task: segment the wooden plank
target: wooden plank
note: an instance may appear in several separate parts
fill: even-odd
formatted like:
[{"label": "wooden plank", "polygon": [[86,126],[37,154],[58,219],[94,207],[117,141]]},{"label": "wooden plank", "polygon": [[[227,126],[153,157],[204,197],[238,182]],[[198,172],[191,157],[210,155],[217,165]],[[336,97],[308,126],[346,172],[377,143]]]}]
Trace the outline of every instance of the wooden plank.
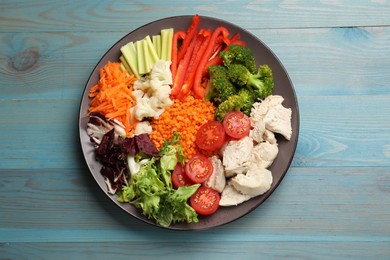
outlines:
[{"label": "wooden plank", "polygon": [[390,243],[390,204],[388,197],[390,190],[390,167],[292,167],[279,187],[265,203],[245,217],[224,226],[200,232],[175,232],[154,227],[135,219],[117,207],[98,187],[87,171],[74,169],[64,170],[0,170],[0,243],[23,242],[111,242],[124,241],[153,243],[158,242],[188,241],[203,242],[205,235],[210,242],[319,242],[355,242]]},{"label": "wooden plank", "polygon": [[[347,95],[389,95],[390,67],[390,37],[390,27],[372,27],[374,28],[304,29],[278,30],[252,30],[251,32],[266,43],[277,55],[288,71],[299,97],[322,95],[330,96]],[[113,44],[128,32],[115,32],[55,33],[8,33],[0,34],[0,48],[3,52],[0,59],[0,82],[3,90],[0,94],[0,99],[59,98],[80,98],[85,85],[91,72],[98,61]]]},{"label": "wooden plank", "polygon": [[191,15],[198,14],[227,20],[249,29],[260,28],[342,27],[359,26],[390,26],[390,4],[384,1],[326,1],[319,2],[305,1],[223,1],[203,3],[184,1],[145,1],[134,3],[130,3],[107,1],[98,2],[82,1],[75,3],[60,1],[52,1],[50,5],[35,1],[9,1],[2,1],[0,32],[53,31],[103,31],[132,30],[152,21],[166,17],[186,14]]},{"label": "wooden plank", "polygon": [[[390,118],[389,95],[385,96],[340,96],[318,97],[299,97],[300,115],[301,121],[299,142],[292,165],[296,166],[390,166],[390,131]],[[78,130],[77,126],[78,122],[79,99],[47,99],[33,100],[0,100],[0,111],[8,111],[0,116],[0,135],[3,139],[0,145],[0,169],[62,169],[83,168],[84,164],[79,143]]]},{"label": "wooden plank", "polygon": [[35,258],[44,259],[113,259],[149,259],[153,258],[164,259],[182,259],[190,256],[195,259],[243,259],[330,259],[388,259],[390,252],[390,248],[389,243],[345,242],[291,242],[287,243],[273,242],[211,242],[207,241],[199,242],[189,242],[185,241],[163,242],[154,243],[136,242],[98,243],[17,243],[3,244],[0,248],[1,255],[6,259],[18,259],[18,260]]}]

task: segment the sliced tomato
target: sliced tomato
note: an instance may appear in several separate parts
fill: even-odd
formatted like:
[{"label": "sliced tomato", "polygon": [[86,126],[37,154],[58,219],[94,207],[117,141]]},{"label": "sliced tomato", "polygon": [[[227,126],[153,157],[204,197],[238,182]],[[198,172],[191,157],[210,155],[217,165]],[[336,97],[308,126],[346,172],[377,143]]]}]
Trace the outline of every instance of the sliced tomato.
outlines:
[{"label": "sliced tomato", "polygon": [[194,184],[188,177],[185,173],[184,171],[184,167],[182,164],[178,163],[175,168],[171,175],[171,178],[173,185],[176,189],[182,186],[189,186],[193,184]]},{"label": "sliced tomato", "polygon": [[209,215],[213,213],[218,209],[219,205],[220,197],[219,193],[215,190],[211,188],[204,186],[200,186],[197,190],[190,198],[190,204],[198,214],[205,215]]},{"label": "sliced tomato", "polygon": [[225,131],[223,126],[220,122],[216,121],[208,121],[208,122],[202,125],[197,132],[195,142],[197,146],[201,149],[209,151],[215,151],[222,147],[225,141]]},{"label": "sliced tomato", "polygon": [[223,120],[223,126],[226,133],[229,136],[236,139],[240,139],[246,136],[248,136],[251,128],[251,123],[249,117],[243,113],[238,111],[232,111],[225,115],[224,119]]},{"label": "sliced tomato", "polygon": [[199,184],[204,182],[207,181],[210,177],[213,171],[213,166],[211,162],[206,156],[198,154],[191,157],[189,161],[186,163],[185,168],[185,173],[191,181],[192,181]]}]

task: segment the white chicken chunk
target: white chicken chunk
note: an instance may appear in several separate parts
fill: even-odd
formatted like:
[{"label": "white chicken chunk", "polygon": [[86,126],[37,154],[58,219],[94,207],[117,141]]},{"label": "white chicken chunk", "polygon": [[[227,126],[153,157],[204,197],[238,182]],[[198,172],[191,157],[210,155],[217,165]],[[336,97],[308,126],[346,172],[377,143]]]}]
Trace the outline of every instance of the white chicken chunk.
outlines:
[{"label": "white chicken chunk", "polygon": [[251,111],[251,119],[255,122],[262,120],[264,121],[266,130],[281,134],[283,136],[290,141],[292,132],[291,121],[292,112],[291,108],[285,108],[282,104],[284,98],[278,95],[270,95],[261,102],[255,103]]},{"label": "white chicken chunk", "polygon": [[272,144],[267,142],[263,142],[254,146],[252,154],[252,159],[251,163],[257,164],[256,165],[256,167],[261,168],[268,168],[273,162],[277,155],[279,150],[278,147],[277,143]]},{"label": "white chicken chunk", "polygon": [[221,194],[221,198],[219,204],[221,206],[235,206],[248,200],[252,197],[251,196],[238,192],[234,187],[229,184],[225,186],[225,187]]},{"label": "white chicken chunk", "polygon": [[252,120],[253,124],[253,129],[250,130],[249,137],[252,138],[255,142],[259,143],[263,141],[264,141],[264,134],[266,130],[265,128],[265,124],[263,120],[262,119],[255,122],[253,121]]},{"label": "white chicken chunk", "polygon": [[258,196],[263,194],[269,190],[273,181],[273,177],[271,171],[264,168],[255,167],[251,167],[246,174],[239,174],[231,179],[230,184],[240,193],[248,195],[252,197]]},{"label": "white chicken chunk", "polygon": [[206,186],[212,188],[216,190],[220,193],[223,191],[226,185],[226,180],[223,166],[221,160],[216,156],[211,156],[213,157],[209,158],[212,163],[213,167],[213,172],[209,179],[203,184]]},{"label": "white chicken chunk", "polygon": [[267,97],[263,100],[264,101],[254,103],[250,114],[250,118],[255,122],[260,120],[264,118],[267,113],[269,108],[277,105],[282,103],[284,100],[283,96],[277,95],[271,95]]},{"label": "white chicken chunk", "polygon": [[244,172],[248,169],[251,158],[253,147],[253,140],[249,137],[245,137],[241,139],[236,141],[230,141],[223,150],[223,165],[225,168],[225,176],[230,177]]},{"label": "white chicken chunk", "polygon": [[278,133],[284,136],[287,140],[291,139],[292,132],[291,121],[292,112],[290,108],[286,108],[282,105],[280,104],[270,108],[264,118],[264,122],[267,129],[275,133]]},{"label": "white chicken chunk", "polygon": [[263,140],[267,142],[272,144],[276,144],[277,142],[277,140],[274,133],[269,130],[265,129],[263,136]]}]

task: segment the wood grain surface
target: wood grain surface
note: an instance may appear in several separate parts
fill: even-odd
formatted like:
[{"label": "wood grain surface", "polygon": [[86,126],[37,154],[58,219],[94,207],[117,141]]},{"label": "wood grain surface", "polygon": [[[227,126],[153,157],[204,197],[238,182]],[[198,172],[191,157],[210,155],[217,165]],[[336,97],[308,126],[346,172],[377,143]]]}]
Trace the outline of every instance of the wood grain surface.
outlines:
[{"label": "wood grain surface", "polygon": [[[390,9],[390,4],[387,0],[357,1],[287,1],[0,1],[0,259],[210,259],[390,259]],[[170,231],[148,225],[133,218],[113,204],[96,184],[83,160],[78,133],[78,111],[85,84],[96,63],[113,44],[129,32],[145,24],[165,17],[196,14],[218,18],[237,24],[255,35],[271,48],[286,68],[293,83],[298,98],[300,114],[300,135],[294,159],[285,179],[268,200],[253,212],[234,222],[217,228],[198,232]]]}]

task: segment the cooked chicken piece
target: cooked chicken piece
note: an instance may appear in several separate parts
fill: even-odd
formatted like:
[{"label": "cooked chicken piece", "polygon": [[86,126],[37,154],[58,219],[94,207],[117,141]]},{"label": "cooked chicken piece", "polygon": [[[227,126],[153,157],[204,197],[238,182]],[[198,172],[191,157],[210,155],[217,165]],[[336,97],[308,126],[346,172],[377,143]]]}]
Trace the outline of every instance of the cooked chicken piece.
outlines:
[{"label": "cooked chicken piece", "polygon": [[265,129],[263,136],[263,140],[267,142],[272,144],[276,144],[277,143],[277,139],[275,138],[275,134],[269,130]]},{"label": "cooked chicken piece", "polygon": [[255,122],[263,120],[265,124],[265,128],[275,133],[278,133],[282,135],[288,140],[290,140],[292,132],[291,125],[291,120],[292,110],[289,108],[285,108],[282,104],[284,98],[278,95],[270,95],[261,102],[255,103],[251,111],[251,119]]},{"label": "cooked chicken piece", "polygon": [[238,192],[235,188],[228,184],[225,187],[221,194],[221,198],[219,204],[221,206],[235,206],[248,200],[252,197]]},{"label": "cooked chicken piece", "polygon": [[246,174],[239,174],[234,177],[230,180],[230,184],[240,193],[248,195],[254,197],[263,194],[269,190],[273,181],[272,172],[264,168],[258,168],[254,163],[250,169],[248,170]]},{"label": "cooked chicken piece", "polygon": [[253,140],[249,137],[245,137],[239,140],[230,141],[224,149],[223,152],[223,165],[225,168],[225,176],[228,177],[234,176],[234,175],[245,172],[248,168],[251,158],[253,147]]},{"label": "cooked chicken piece", "polygon": [[252,153],[252,159],[251,163],[255,163],[257,167],[262,168],[267,168],[272,164],[278,153],[278,147],[277,143],[272,144],[267,142],[263,142],[254,146]]},{"label": "cooked chicken piece", "polygon": [[216,156],[211,156],[213,157],[209,158],[213,165],[213,172],[209,179],[203,184],[206,186],[212,188],[216,190],[220,193],[223,191],[226,185],[226,180],[223,166],[221,160]]},{"label": "cooked chicken piece", "polygon": [[266,129],[265,128],[265,124],[263,120],[262,119],[256,122],[252,121],[253,123],[253,129],[250,130],[249,137],[253,139],[255,142],[259,143],[263,141],[264,141],[264,133]]},{"label": "cooked chicken piece", "polygon": [[278,133],[284,136],[287,140],[291,139],[292,132],[291,121],[292,112],[290,108],[286,108],[282,105],[280,104],[269,108],[269,109],[264,119],[265,124],[266,128],[267,129],[275,133]]},{"label": "cooked chicken piece", "polygon": [[277,105],[282,103],[284,100],[283,96],[277,95],[271,95],[267,97],[263,100],[264,101],[254,103],[250,114],[250,118],[255,122],[260,120],[264,118],[269,108]]}]

